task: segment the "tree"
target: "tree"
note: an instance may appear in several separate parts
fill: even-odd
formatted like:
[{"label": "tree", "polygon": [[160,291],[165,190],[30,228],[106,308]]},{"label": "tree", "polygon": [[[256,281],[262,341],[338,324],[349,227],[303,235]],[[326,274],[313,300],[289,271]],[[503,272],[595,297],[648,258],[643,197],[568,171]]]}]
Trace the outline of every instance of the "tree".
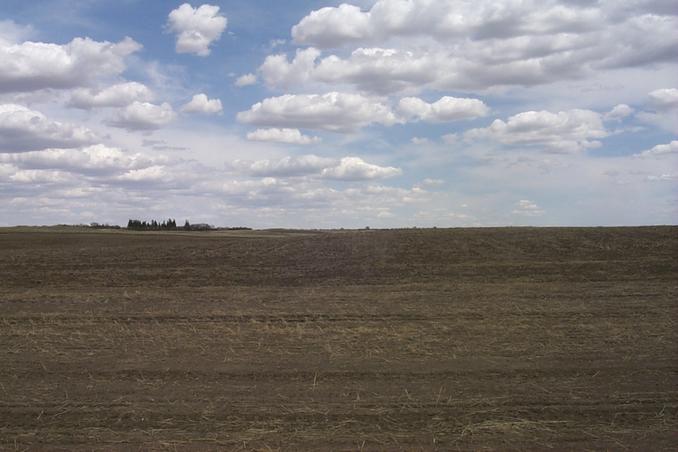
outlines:
[{"label": "tree", "polygon": [[154,219],[150,220],[129,219],[127,225],[127,229],[134,230],[175,230],[179,229],[190,230],[195,230],[196,227],[190,224],[189,220],[186,220],[183,228],[178,228],[176,220],[171,218],[160,222]]}]

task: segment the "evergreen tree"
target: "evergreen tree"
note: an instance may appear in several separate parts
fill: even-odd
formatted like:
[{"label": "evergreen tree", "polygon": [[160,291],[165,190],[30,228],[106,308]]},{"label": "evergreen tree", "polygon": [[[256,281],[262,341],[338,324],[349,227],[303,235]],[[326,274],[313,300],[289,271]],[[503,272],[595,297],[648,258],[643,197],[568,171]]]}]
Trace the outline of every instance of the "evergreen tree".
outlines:
[{"label": "evergreen tree", "polygon": [[160,222],[154,219],[148,220],[129,219],[127,225],[127,229],[134,230],[175,230],[179,229],[188,230],[194,230],[194,228],[187,219],[181,229],[177,225],[176,219],[168,218],[167,220],[163,220]]}]

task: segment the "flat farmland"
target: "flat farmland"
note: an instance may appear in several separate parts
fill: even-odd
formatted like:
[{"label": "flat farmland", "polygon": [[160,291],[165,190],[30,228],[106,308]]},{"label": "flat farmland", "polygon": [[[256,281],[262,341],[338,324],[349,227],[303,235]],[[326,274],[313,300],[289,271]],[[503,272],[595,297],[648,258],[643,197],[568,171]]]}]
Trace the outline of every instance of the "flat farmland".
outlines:
[{"label": "flat farmland", "polygon": [[330,231],[255,231],[188,233],[0,229],[0,450],[421,450],[678,450],[678,227],[637,228],[535,228]]}]

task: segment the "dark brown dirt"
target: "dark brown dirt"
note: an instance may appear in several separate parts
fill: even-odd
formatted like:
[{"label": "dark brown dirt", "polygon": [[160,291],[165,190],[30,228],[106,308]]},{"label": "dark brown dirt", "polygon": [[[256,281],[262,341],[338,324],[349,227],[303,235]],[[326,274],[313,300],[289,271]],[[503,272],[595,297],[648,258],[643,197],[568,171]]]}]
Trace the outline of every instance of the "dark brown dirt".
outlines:
[{"label": "dark brown dirt", "polygon": [[222,450],[226,449],[341,450],[678,450],[678,227],[641,228],[536,228],[325,232],[258,232],[179,234],[0,230],[0,450]]}]

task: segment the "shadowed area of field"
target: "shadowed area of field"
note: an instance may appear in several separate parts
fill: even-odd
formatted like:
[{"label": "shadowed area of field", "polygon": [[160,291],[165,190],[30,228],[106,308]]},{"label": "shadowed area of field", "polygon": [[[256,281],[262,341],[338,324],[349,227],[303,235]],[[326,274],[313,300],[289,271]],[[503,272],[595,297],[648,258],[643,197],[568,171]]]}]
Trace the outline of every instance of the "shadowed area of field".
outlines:
[{"label": "shadowed area of field", "polygon": [[676,450],[678,438],[678,227],[638,228],[540,228],[316,232],[250,231],[219,233],[147,233],[0,229],[0,448],[61,449],[320,449],[345,450],[591,449]]}]

